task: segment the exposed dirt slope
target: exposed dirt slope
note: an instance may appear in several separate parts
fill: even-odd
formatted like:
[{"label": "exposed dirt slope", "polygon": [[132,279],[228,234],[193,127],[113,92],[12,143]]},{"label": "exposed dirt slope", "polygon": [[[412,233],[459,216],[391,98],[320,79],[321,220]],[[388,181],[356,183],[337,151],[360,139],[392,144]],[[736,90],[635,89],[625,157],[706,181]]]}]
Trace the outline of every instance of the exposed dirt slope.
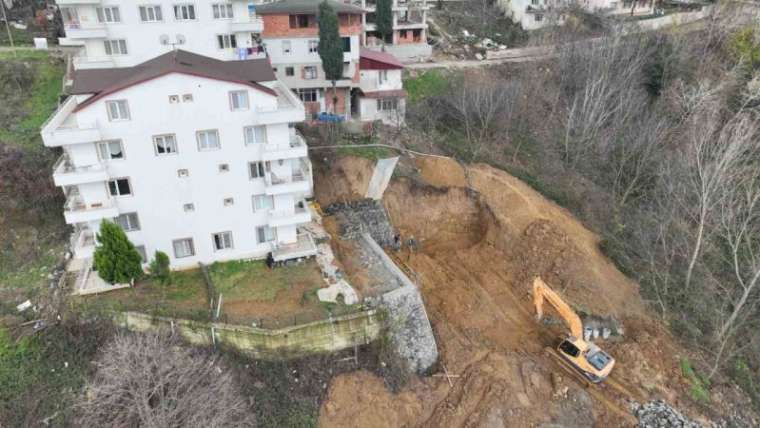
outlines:
[{"label": "exposed dirt slope", "polygon": [[[449,160],[427,159],[418,163],[419,175],[393,179],[383,199],[393,223],[405,239],[414,236],[420,243],[419,251],[392,253],[398,263],[416,273],[438,341],[441,367],[458,377],[435,376],[415,379],[402,391],[395,395],[386,390],[381,381],[366,373],[343,375],[333,382],[319,422],[324,426],[447,426],[532,426],[548,423],[560,423],[564,426],[625,426],[633,423],[626,409],[628,396],[641,400],[660,396],[695,417],[694,410],[682,399],[686,387],[678,373],[679,353],[666,332],[648,318],[635,283],[620,273],[598,249],[598,238],[568,213],[510,175],[482,164],[464,168]],[[612,380],[607,385],[586,390],[563,371],[544,352],[564,330],[559,326],[547,327],[535,322],[528,294],[530,281],[539,274],[577,309],[599,315],[612,316],[624,323],[626,333],[622,343],[599,343],[618,359]],[[340,167],[321,170],[328,175],[316,177],[317,194],[340,199],[339,189],[349,189],[356,195],[366,174],[366,161],[343,159],[334,164]],[[319,187],[337,185],[328,192]],[[354,161],[362,167],[347,167]]]}]

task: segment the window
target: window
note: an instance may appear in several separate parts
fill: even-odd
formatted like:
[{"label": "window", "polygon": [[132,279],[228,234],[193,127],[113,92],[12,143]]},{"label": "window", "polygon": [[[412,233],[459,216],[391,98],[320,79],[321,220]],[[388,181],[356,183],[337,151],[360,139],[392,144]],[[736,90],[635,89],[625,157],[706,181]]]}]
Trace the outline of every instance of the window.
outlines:
[{"label": "window", "polygon": [[308,89],[299,89],[297,93],[302,102],[314,102],[318,101],[318,90],[314,88]]},{"label": "window", "polygon": [[108,55],[127,55],[128,53],[125,39],[120,39],[118,40],[105,40],[104,45],[105,53]]},{"label": "window", "polygon": [[192,203],[187,203],[183,205],[183,210],[186,212],[194,212],[195,210],[194,204]]},{"label": "window", "polygon": [[407,30],[400,30],[399,35],[400,38],[405,39],[407,38]]},{"label": "window", "polygon": [[351,52],[351,41],[350,37],[342,37],[343,48],[343,52]]},{"label": "window", "polygon": [[257,238],[259,243],[263,243],[270,242],[275,240],[275,230],[268,226],[256,227]]},{"label": "window", "polygon": [[110,7],[100,7],[96,8],[97,17],[100,23],[117,23],[121,22],[120,14],[118,6],[112,6]]},{"label": "window", "polygon": [[539,0],[531,0],[531,4],[535,6],[539,5]]},{"label": "window", "polygon": [[294,67],[290,66],[285,68],[285,72],[286,76],[294,76]]},{"label": "window", "polygon": [[140,226],[137,213],[134,212],[130,213],[121,214],[113,220],[114,222],[120,226],[124,231],[133,231],[140,230]]},{"label": "window", "polygon": [[139,246],[135,246],[135,248],[140,254],[142,259],[142,263],[144,264],[148,263],[147,254],[146,249],[144,245],[137,245]]},{"label": "window", "polygon": [[222,49],[237,48],[236,37],[237,36],[228,34],[221,34],[217,36],[218,48]]},{"label": "window", "polygon": [[217,4],[212,5],[213,15],[214,19],[229,19],[233,18],[233,9],[232,4],[228,3],[223,3]]},{"label": "window", "polygon": [[105,141],[97,143],[97,149],[100,160],[104,161],[120,159],[124,159],[124,153],[121,141],[119,140],[113,140],[111,141]]},{"label": "window", "polygon": [[173,240],[173,246],[175,258],[182,258],[189,257],[194,255],[194,246],[192,238],[184,238],[184,239]]},{"label": "window", "polygon": [[342,75],[345,76],[349,75],[350,62],[346,61],[347,62],[343,62],[343,64]]},{"label": "window", "polygon": [[377,100],[377,111],[395,111],[397,108],[397,98],[383,98]]},{"label": "window", "polygon": [[195,20],[196,18],[194,6],[193,4],[184,4],[180,5],[174,5],[174,13],[175,19],[179,21],[188,20]]},{"label": "window", "polygon": [[539,22],[543,20],[543,15],[541,14],[535,14],[534,17],[534,21]]},{"label": "window", "polygon": [[159,5],[147,5],[145,6],[140,6],[139,9],[140,18],[142,22],[159,22],[163,20],[161,6]]},{"label": "window", "polygon": [[265,126],[250,126],[244,128],[244,136],[246,145],[259,143],[259,144],[267,142],[267,134]]},{"label": "window", "polygon": [[318,51],[318,40],[309,40],[308,43],[308,47],[309,53],[317,53]]},{"label": "window", "polygon": [[193,95],[191,94],[183,94],[182,97],[182,101],[185,102],[193,102]]},{"label": "window", "polygon": [[388,80],[387,74],[387,70],[379,70],[378,73],[378,84],[381,85],[387,82]]},{"label": "window", "polygon": [[241,110],[247,110],[249,107],[248,91],[242,90],[240,91],[232,91],[229,93],[230,103],[230,107],[232,111]]},{"label": "window", "polygon": [[232,197],[228,198],[224,198],[223,203],[224,206],[226,207],[234,205],[234,198],[230,198]]},{"label": "window", "polygon": [[233,248],[232,235],[230,231],[225,231],[227,232],[222,232],[213,234],[212,237],[215,252],[218,251]]},{"label": "window", "polygon": [[309,15],[300,14],[302,15],[290,15],[289,20],[290,28],[309,28]]},{"label": "window", "polygon": [[179,178],[184,178],[189,177],[189,170],[187,169],[179,169],[177,172],[177,174]]},{"label": "window", "polygon": [[254,212],[270,210],[274,208],[273,196],[269,195],[255,195],[252,197],[253,201],[253,208]]},{"label": "window", "polygon": [[180,100],[179,95],[170,95],[169,98],[169,102],[170,104],[174,104],[179,103]]},{"label": "window", "polygon": [[120,179],[109,180],[108,183],[109,191],[112,196],[126,196],[132,194],[131,189],[130,183],[128,178],[118,178]]},{"label": "window", "polygon": [[198,149],[202,151],[205,150],[210,150],[219,149],[220,147],[218,132],[217,130],[206,130],[204,131],[198,131],[197,133]]},{"label": "window", "polygon": [[130,114],[127,101],[125,100],[117,100],[113,101],[106,101],[106,105],[109,119],[111,121],[130,120]]},{"label": "window", "polygon": [[303,78],[309,80],[318,78],[317,77],[317,67],[315,66],[304,66],[303,69]]},{"label": "window", "polygon": [[220,173],[225,173],[230,171],[229,164],[225,163],[218,165],[218,169]]},{"label": "window", "polygon": [[290,54],[291,52],[291,42],[288,40],[283,40],[282,43],[282,53],[285,54]]},{"label": "window", "polygon": [[263,178],[265,174],[265,166],[263,162],[249,162],[249,178],[252,179],[259,178]]},{"label": "window", "polygon": [[177,154],[177,145],[175,135],[171,134],[166,135],[159,135],[153,137],[155,152],[157,156],[173,154]]}]

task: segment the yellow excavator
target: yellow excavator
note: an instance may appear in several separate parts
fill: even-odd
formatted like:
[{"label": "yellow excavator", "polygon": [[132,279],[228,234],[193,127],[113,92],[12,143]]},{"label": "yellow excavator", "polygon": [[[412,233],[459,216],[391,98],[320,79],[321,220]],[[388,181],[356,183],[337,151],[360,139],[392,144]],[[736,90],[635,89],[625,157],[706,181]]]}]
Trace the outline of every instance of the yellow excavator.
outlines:
[{"label": "yellow excavator", "polygon": [[565,321],[570,329],[570,335],[562,340],[556,350],[560,357],[589,380],[594,383],[602,382],[610,373],[615,364],[615,360],[593,343],[584,340],[582,321],[576,313],[560,296],[537,276],[533,283],[533,298],[537,319],[541,320],[543,316],[543,301],[548,301]]}]

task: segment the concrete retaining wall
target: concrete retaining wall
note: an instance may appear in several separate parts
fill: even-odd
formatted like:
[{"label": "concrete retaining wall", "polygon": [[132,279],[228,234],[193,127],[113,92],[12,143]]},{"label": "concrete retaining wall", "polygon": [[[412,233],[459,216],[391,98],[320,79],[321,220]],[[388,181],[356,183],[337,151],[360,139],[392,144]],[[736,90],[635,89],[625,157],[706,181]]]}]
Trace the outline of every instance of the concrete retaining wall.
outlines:
[{"label": "concrete retaining wall", "polygon": [[207,346],[218,344],[230,347],[257,358],[270,359],[292,358],[311,354],[333,352],[369,343],[379,337],[383,328],[383,320],[379,313],[373,309],[334,318],[276,330],[271,330],[220,323],[207,323],[151,316],[135,312],[122,312],[113,314],[114,323],[129,330],[139,332],[172,330],[193,345]]}]

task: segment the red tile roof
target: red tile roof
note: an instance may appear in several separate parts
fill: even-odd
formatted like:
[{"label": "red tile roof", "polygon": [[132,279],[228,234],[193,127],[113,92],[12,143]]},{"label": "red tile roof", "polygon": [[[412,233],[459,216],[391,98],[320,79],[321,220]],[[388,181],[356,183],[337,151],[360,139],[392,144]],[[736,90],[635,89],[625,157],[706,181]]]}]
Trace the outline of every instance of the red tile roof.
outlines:
[{"label": "red tile roof", "polygon": [[222,61],[181,50],[177,50],[162,55],[132,67],[100,69],[92,69],[78,70],[74,72],[71,94],[95,94],[76,107],[77,111],[108,95],[138,84],[172,73],[177,73],[242,84],[249,86],[273,96],[277,95],[275,91],[257,82],[274,81],[275,77],[268,59],[259,59],[235,61]]},{"label": "red tile roof", "polygon": [[375,51],[365,48],[360,48],[360,69],[370,70],[397,69],[403,69],[404,67],[402,63],[392,55],[386,52]]}]

